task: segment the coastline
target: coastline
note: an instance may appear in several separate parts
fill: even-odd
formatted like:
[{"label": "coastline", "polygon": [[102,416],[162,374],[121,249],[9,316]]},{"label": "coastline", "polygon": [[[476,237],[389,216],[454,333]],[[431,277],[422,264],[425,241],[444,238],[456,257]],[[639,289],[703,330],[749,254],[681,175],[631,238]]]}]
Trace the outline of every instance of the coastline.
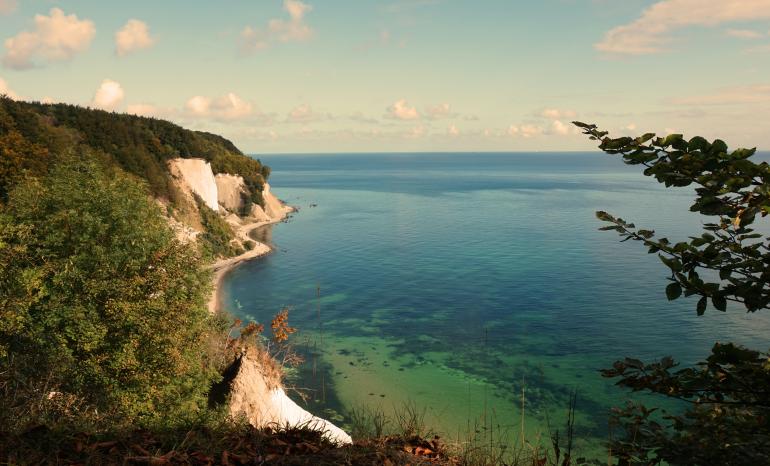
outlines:
[{"label": "coastline", "polygon": [[249,234],[256,229],[268,225],[277,223],[285,220],[290,213],[296,212],[296,208],[284,204],[280,216],[270,220],[248,223],[239,227],[235,233],[237,237],[243,240],[249,240],[256,243],[254,248],[237,256],[221,259],[208,266],[214,273],[212,284],[212,291],[207,306],[210,313],[215,314],[221,310],[221,302],[222,298],[221,289],[221,285],[222,281],[227,274],[237,266],[244,262],[264,256],[272,252],[272,247],[266,244],[250,239]]}]

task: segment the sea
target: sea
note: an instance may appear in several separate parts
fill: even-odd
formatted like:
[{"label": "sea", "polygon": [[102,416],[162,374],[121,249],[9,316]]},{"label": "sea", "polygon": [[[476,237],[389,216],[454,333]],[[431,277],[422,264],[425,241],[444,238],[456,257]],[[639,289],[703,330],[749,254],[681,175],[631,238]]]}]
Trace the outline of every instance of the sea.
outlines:
[{"label": "sea", "polygon": [[548,443],[555,432],[566,433],[570,401],[574,395],[574,448],[596,452],[612,432],[609,411],[632,400],[676,410],[678,405],[615,386],[616,380],[601,377],[600,370],[627,356],[648,361],[670,355],[687,367],[706,357],[715,342],[733,341],[765,352],[770,346],[770,315],[731,308],[722,313],[710,307],[703,316],[696,316],[694,297],[667,301],[668,268],[637,241],[622,242],[615,232],[602,231],[594,212],[604,210],[675,242],[700,233],[708,219],[688,211],[694,199],[693,188],[666,188],[619,158],[598,152],[556,153],[433,153],[260,155],[261,160],[272,167],[272,191],[299,210],[286,222],[259,229],[254,237],[272,244],[274,253],[239,266],[227,275],[222,286],[225,308],[239,318],[267,323],[282,309],[289,308],[289,324],[298,330],[289,341],[306,362],[287,372],[292,396],[314,413],[350,429],[362,413],[385,413],[393,429],[409,414],[433,433],[454,441],[504,436],[525,447]]}]

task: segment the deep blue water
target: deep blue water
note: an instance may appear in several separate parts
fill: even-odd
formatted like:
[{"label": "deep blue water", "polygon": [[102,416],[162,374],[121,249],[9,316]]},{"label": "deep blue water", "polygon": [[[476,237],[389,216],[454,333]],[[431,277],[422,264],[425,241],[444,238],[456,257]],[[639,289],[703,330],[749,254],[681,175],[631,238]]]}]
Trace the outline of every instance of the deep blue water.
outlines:
[{"label": "deep blue water", "polygon": [[563,414],[570,389],[578,392],[578,426],[586,435],[601,436],[606,428],[606,409],[629,396],[597,373],[620,357],[656,358],[671,354],[688,365],[704,357],[715,341],[728,340],[767,350],[770,318],[733,309],[724,314],[711,309],[697,318],[693,299],[665,300],[666,267],[637,242],[620,243],[614,232],[602,232],[593,212],[604,209],[675,240],[698,232],[704,219],[687,211],[694,194],[690,188],[666,189],[618,159],[599,153],[517,153],[513,154],[373,154],[261,156],[273,168],[271,184],[276,195],[301,209],[290,221],[260,232],[275,244],[275,253],[235,269],[223,283],[227,306],[236,314],[265,322],[285,305],[291,307],[291,323],[300,329],[295,341],[309,359],[293,383],[311,391],[312,407],[342,421],[351,408],[365,404],[388,410],[410,399],[429,407],[428,418],[451,436],[495,414],[505,426],[519,426],[521,391],[525,391],[528,435],[542,432],[546,413],[553,419]]}]

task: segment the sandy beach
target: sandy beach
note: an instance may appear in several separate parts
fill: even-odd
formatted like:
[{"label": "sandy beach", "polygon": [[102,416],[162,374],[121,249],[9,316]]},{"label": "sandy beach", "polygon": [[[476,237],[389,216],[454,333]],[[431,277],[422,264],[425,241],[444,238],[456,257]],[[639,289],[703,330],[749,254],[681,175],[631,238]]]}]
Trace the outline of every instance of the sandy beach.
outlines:
[{"label": "sandy beach", "polygon": [[235,232],[237,237],[242,241],[250,240],[256,243],[253,249],[247,251],[240,255],[228,258],[221,259],[212,264],[209,268],[214,272],[213,281],[213,289],[208,304],[208,311],[213,314],[220,310],[221,298],[220,288],[221,282],[225,275],[235,267],[241,263],[261,257],[271,252],[272,248],[268,245],[251,239],[249,235],[252,231],[263,226],[280,222],[284,220],[288,214],[295,211],[295,208],[288,206],[283,206],[283,213],[280,217],[267,221],[261,221],[249,223],[238,227]]}]

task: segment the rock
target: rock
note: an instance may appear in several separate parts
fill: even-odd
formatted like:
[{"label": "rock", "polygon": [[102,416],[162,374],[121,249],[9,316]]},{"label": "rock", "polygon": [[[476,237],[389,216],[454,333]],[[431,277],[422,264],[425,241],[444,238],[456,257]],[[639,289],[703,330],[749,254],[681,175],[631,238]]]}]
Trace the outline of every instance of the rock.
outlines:
[{"label": "rock", "polygon": [[262,195],[264,202],[264,212],[272,219],[280,219],[284,217],[287,212],[286,208],[280,200],[271,193],[269,183],[265,183]]},{"label": "rock", "polygon": [[243,195],[246,191],[244,180],[240,175],[234,175],[221,173],[214,176],[218,194],[218,203],[226,209],[232,212],[240,213],[243,206]]},{"label": "rock", "polygon": [[265,355],[260,356],[255,349],[244,353],[228,371],[223,382],[229,384],[228,403],[228,412],[234,417],[245,416],[249,423],[256,427],[275,426],[307,426],[312,429],[322,431],[327,438],[340,444],[352,444],[352,438],[340,428],[328,421],[313,415],[298,405],[288,397],[277,379],[274,363]]},{"label": "rock", "polygon": [[218,211],[219,209],[217,185],[210,164],[203,159],[189,158],[191,159],[178,158],[169,160],[169,169],[172,176],[180,180],[183,185],[191,191],[200,196],[204,203],[214,211]]},{"label": "rock", "polygon": [[270,221],[271,219],[259,204],[253,204],[249,216],[254,218],[255,221]]}]

